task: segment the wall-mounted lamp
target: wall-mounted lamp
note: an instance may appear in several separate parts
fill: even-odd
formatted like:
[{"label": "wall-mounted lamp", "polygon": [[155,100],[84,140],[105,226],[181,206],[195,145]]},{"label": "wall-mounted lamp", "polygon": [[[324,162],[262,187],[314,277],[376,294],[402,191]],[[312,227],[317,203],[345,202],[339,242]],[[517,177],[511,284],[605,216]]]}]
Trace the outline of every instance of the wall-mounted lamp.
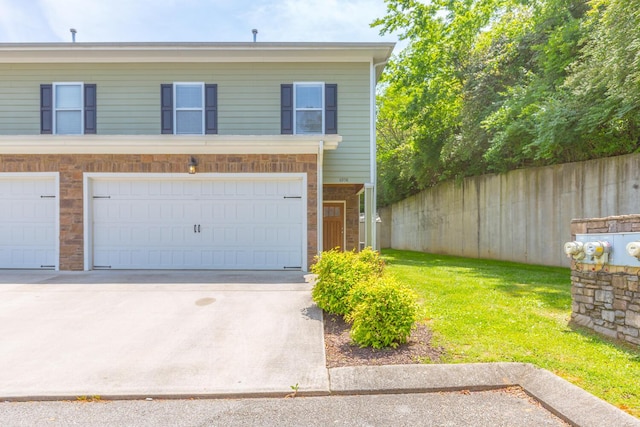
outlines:
[{"label": "wall-mounted lamp", "polygon": [[195,157],[191,156],[188,165],[188,173],[191,174],[195,174],[196,172],[196,168],[198,164],[197,160]]}]

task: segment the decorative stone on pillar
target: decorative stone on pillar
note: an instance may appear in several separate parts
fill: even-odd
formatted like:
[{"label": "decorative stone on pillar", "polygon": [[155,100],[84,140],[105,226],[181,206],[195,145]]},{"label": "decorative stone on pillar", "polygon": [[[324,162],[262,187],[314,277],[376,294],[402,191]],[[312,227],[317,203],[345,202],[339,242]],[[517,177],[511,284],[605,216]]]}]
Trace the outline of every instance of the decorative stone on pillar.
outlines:
[{"label": "decorative stone on pillar", "polygon": [[[640,291],[639,287],[640,261],[627,252],[627,246],[622,242],[633,241],[640,238],[640,214],[591,219],[574,219],[571,224],[572,241],[565,245],[565,252],[571,257],[572,305],[571,323],[588,328],[606,337],[640,346]],[[585,248],[589,242],[600,242],[610,244],[610,252],[604,262],[604,256],[600,261],[593,254],[589,257],[589,250],[593,245],[584,250],[584,254],[579,253],[582,242]]]}]

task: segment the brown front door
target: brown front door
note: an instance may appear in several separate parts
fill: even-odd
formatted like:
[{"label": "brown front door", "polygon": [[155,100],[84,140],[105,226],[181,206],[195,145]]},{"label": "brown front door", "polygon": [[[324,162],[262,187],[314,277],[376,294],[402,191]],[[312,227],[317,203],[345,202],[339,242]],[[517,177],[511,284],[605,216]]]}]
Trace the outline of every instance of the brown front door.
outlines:
[{"label": "brown front door", "polygon": [[323,249],[326,250],[337,248],[342,251],[344,250],[344,203],[323,203]]}]

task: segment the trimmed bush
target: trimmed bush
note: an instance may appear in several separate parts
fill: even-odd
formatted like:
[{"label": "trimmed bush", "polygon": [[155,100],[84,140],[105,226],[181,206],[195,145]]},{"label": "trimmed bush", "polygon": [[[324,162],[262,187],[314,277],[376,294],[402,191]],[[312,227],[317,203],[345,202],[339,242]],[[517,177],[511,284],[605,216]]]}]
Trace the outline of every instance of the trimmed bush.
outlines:
[{"label": "trimmed bush", "polygon": [[417,295],[411,290],[398,283],[395,279],[388,277],[383,277],[359,285],[350,292],[350,298],[353,304],[353,309],[346,317],[347,321],[352,322],[351,335],[353,341],[362,347],[370,346],[374,348],[395,347],[406,342],[417,319],[418,310]]},{"label": "trimmed bush", "polygon": [[385,266],[384,261],[379,252],[375,251],[370,247],[366,247],[358,253],[358,259],[368,265],[371,269],[371,273],[376,277],[381,277],[384,271]]},{"label": "trimmed bush", "polygon": [[349,297],[350,290],[360,283],[381,276],[384,265],[379,255],[371,249],[365,250],[359,253],[352,252],[341,252],[336,249],[324,252],[321,256],[316,258],[317,262],[311,267],[311,271],[319,276],[312,292],[313,299],[319,307],[329,313],[340,315],[345,315],[349,313],[352,307]]}]

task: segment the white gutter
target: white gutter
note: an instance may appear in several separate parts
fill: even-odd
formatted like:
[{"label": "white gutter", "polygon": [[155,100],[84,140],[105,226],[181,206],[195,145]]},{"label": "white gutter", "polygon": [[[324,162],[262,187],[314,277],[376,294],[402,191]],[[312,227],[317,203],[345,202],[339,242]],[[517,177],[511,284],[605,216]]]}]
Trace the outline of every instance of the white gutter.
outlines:
[{"label": "white gutter", "polygon": [[317,255],[321,254],[323,250],[323,164],[324,142],[323,140],[319,141],[317,157],[317,216],[316,214],[317,222]]},{"label": "white gutter", "polygon": [[226,43],[221,43],[0,43],[0,63],[123,63],[168,62],[172,63],[269,62],[367,62],[371,60],[378,61],[389,57],[394,47],[395,43],[274,43],[268,42]]},{"label": "white gutter", "polygon": [[380,249],[376,247],[376,229],[377,207],[377,161],[376,118],[377,114],[376,103],[376,87],[377,83],[376,74],[376,69],[387,64],[387,61],[376,63],[371,62],[370,79],[371,92],[370,97],[370,156],[370,184],[372,188],[371,216],[369,226],[371,227],[372,245],[373,249]]}]

